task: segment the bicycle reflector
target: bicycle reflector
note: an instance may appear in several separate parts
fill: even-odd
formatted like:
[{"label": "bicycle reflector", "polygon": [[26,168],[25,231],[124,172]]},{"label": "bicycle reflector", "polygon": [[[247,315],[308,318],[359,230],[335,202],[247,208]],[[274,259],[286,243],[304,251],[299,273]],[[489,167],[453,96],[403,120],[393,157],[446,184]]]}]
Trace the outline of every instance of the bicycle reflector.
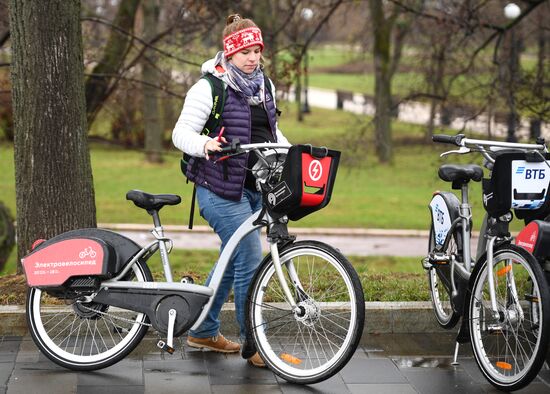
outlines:
[{"label": "bicycle reflector", "polygon": [[499,362],[501,361],[497,362],[496,361],[496,366],[504,370],[510,370],[512,369],[512,365],[510,363],[504,362]]},{"label": "bicycle reflector", "polygon": [[292,364],[296,365],[301,363],[302,361],[302,360],[298,358],[287,353],[282,353],[280,356],[280,358],[290,364]]}]

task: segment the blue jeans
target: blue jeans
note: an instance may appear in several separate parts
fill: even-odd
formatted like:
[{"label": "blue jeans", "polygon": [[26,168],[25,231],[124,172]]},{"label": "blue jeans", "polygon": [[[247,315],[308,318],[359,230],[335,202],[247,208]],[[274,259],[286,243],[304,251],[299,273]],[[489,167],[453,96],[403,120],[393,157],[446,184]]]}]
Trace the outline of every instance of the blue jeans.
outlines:
[{"label": "blue jeans", "polygon": [[[197,330],[188,332],[192,336],[198,338],[206,338],[218,335],[220,326],[219,315],[221,309],[228,297],[230,291],[233,285],[237,321],[240,327],[240,335],[243,340],[246,334],[245,309],[249,285],[256,270],[262,258],[260,235],[260,230],[256,230],[242,239],[235,251],[228,265],[208,315]],[[197,197],[201,216],[204,217],[220,238],[222,242],[220,252],[241,224],[255,212],[261,209],[261,193],[245,189],[240,201],[233,201],[222,198],[205,188],[197,186]],[[206,285],[209,285],[215,266],[207,278]]]}]

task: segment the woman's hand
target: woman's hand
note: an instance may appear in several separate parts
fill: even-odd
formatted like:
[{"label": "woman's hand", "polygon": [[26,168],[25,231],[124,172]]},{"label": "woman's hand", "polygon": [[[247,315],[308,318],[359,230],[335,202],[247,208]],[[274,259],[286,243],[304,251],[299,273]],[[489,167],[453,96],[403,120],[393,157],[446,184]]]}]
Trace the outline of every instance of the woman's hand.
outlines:
[{"label": "woman's hand", "polygon": [[225,137],[219,137],[221,138],[211,139],[204,145],[204,151],[206,159],[209,160],[209,153],[222,151],[221,150],[222,147],[222,143],[227,143]]}]

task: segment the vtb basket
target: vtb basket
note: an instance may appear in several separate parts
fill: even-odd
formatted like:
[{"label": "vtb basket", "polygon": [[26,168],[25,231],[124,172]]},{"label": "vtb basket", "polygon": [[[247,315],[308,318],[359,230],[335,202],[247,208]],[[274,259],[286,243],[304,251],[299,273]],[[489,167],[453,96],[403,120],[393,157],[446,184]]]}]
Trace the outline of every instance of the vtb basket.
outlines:
[{"label": "vtb basket", "polygon": [[490,216],[498,217],[513,209],[518,218],[529,220],[545,215],[549,208],[548,190],[550,181],[550,162],[548,153],[543,156],[533,153],[506,152],[501,154],[496,158],[490,179],[483,179],[483,200],[484,206]]},{"label": "vtb basket", "polygon": [[287,215],[290,220],[297,220],[326,206],[330,200],[339,162],[340,152],[323,147],[319,148],[308,145],[294,145],[289,149],[280,178],[271,189],[264,190],[264,200],[270,212],[282,215]]}]

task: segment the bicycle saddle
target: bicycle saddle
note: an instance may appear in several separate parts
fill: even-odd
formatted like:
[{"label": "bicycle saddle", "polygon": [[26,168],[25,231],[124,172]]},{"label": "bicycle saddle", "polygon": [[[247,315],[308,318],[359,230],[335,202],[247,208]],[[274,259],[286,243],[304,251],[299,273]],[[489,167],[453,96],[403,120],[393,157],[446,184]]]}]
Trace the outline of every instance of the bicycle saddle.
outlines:
[{"label": "bicycle saddle", "polygon": [[467,164],[469,165],[445,164],[440,167],[438,173],[439,177],[443,180],[449,182],[453,182],[457,181],[462,183],[466,183],[471,180],[478,182],[483,178],[483,169],[479,165]]},{"label": "bicycle saddle", "polygon": [[181,197],[177,195],[171,194],[151,194],[138,190],[132,190],[126,193],[126,199],[134,202],[135,205],[141,208],[148,210],[160,210],[163,206],[168,205],[178,205],[181,201]]}]

